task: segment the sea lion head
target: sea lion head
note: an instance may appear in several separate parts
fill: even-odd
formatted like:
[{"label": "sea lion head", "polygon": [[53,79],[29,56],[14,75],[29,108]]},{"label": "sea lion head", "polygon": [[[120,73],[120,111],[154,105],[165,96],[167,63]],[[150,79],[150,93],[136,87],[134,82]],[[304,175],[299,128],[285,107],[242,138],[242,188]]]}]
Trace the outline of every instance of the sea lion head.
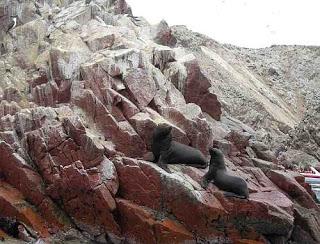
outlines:
[{"label": "sea lion head", "polygon": [[224,157],[222,151],[216,148],[211,148],[210,147],[209,152],[211,156],[210,161],[210,166],[215,166],[213,167],[218,168],[222,169],[225,168]]},{"label": "sea lion head", "polygon": [[156,141],[161,141],[167,139],[172,140],[171,129],[172,131],[172,126],[171,126],[167,124],[163,124],[164,123],[157,125],[158,126],[154,129],[153,136],[153,140]]}]

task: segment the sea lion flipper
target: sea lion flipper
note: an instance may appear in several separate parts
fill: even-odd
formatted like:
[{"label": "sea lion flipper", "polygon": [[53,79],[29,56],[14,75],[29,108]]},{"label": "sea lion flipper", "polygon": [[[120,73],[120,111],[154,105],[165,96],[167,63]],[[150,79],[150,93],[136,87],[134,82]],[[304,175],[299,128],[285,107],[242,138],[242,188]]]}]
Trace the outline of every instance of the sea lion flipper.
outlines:
[{"label": "sea lion flipper", "polygon": [[225,192],[223,193],[225,197],[233,197],[243,199],[247,199],[245,198],[247,197],[243,196],[230,192]]},{"label": "sea lion flipper", "polygon": [[154,163],[158,163],[160,157],[158,156],[160,155],[154,155],[153,153],[153,158],[152,162]]},{"label": "sea lion flipper", "polygon": [[211,181],[213,181],[210,171],[210,169],[202,178],[200,184],[204,189],[206,189]]},{"label": "sea lion flipper", "polygon": [[200,183],[201,186],[205,189],[208,187],[209,181],[208,181],[204,178],[203,178]]},{"label": "sea lion flipper", "polygon": [[168,173],[172,173],[168,167],[167,164],[161,163],[159,163],[159,167],[160,167]]},{"label": "sea lion flipper", "polygon": [[158,163],[159,167],[160,167],[164,170],[169,173],[171,173],[171,172],[166,163],[163,161],[163,157],[160,155]]}]

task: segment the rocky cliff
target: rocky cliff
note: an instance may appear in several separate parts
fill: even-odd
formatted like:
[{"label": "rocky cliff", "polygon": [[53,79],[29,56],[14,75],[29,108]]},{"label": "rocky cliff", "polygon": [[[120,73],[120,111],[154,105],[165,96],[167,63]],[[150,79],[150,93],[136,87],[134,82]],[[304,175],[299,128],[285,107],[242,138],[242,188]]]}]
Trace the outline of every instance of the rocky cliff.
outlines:
[{"label": "rocky cliff", "polygon": [[[310,154],[319,159],[319,128],[316,121],[319,92],[319,47],[276,47],[254,50],[219,44],[207,37],[191,31],[182,26],[169,27],[164,20],[154,27],[141,17],[135,18],[125,0],[94,0],[90,2],[57,0],[23,1],[5,0],[0,3],[0,98],[0,217],[12,217],[37,233],[30,239],[63,243],[223,243],[320,243],[320,211],[313,194],[301,175],[285,169],[280,163],[281,159],[288,164],[288,151]],[[150,148],[152,131],[159,122],[171,125],[174,139],[197,148],[208,157],[208,148],[215,145],[224,152],[229,170],[247,181],[250,193],[249,200],[226,198],[212,183],[206,191],[200,185],[200,180],[206,171],[182,165],[170,165],[171,175],[151,162]],[[6,33],[11,18],[18,15],[18,26]],[[304,143],[301,139],[306,133],[313,138]],[[13,242],[13,238],[0,231],[2,237]],[[307,108],[311,110],[302,119]]]}]

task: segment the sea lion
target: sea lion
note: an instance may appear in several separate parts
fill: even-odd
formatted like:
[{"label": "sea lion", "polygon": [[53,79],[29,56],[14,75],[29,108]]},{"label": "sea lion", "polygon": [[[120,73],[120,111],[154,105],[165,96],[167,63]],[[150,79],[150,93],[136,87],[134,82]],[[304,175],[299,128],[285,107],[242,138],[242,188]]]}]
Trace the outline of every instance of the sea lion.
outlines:
[{"label": "sea lion", "polygon": [[209,150],[211,157],[209,166],[209,170],[204,176],[202,180],[202,186],[206,189],[210,181],[213,180],[215,185],[221,190],[225,191],[224,195],[246,199],[249,197],[249,193],[246,181],[241,178],[236,176],[232,176],[228,174],[225,165],[223,153],[218,149],[214,148],[210,148]]},{"label": "sea lion", "polygon": [[159,124],[154,130],[153,135],[152,144],[151,148],[154,156],[153,162],[158,164],[163,169],[170,173],[170,171],[167,166],[167,164],[186,164],[194,167],[201,168],[207,168],[208,162],[203,154],[199,150],[172,140],[171,129],[172,131],[172,126],[165,124]]}]

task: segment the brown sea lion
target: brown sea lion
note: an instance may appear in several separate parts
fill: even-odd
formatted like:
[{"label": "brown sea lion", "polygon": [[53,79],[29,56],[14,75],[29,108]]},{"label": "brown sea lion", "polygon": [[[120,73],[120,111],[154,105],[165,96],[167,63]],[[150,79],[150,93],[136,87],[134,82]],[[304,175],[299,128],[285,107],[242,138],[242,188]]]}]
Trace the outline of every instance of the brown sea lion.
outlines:
[{"label": "brown sea lion", "polygon": [[170,171],[167,166],[167,164],[184,164],[195,167],[200,168],[207,168],[208,162],[203,154],[199,150],[172,140],[171,132],[172,128],[170,125],[164,124],[159,124],[154,130],[152,144],[151,148],[154,155],[154,163],[158,163],[159,166],[165,170],[170,173]]},{"label": "brown sea lion", "polygon": [[225,165],[223,153],[218,149],[212,147],[209,151],[211,156],[209,167],[209,170],[204,176],[202,180],[202,186],[206,189],[209,183],[209,182],[213,180],[215,185],[221,190],[225,191],[224,195],[229,196],[247,199],[249,197],[249,193],[246,181],[239,177],[230,175],[227,173],[227,169]]}]

